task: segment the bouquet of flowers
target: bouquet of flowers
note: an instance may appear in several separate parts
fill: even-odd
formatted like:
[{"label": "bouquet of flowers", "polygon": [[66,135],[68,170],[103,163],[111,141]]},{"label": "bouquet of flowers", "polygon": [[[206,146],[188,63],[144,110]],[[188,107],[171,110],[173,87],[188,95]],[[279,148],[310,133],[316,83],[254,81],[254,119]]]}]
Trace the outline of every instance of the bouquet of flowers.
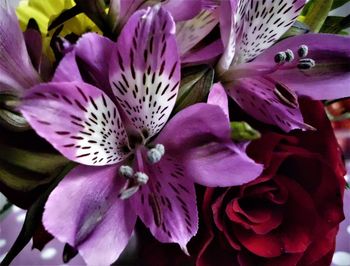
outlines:
[{"label": "bouquet of flowers", "polygon": [[2,261],[2,265],[8,265],[32,239],[34,248],[41,250],[54,237],[64,244],[63,261],[68,262],[79,253],[87,265],[281,265],[316,266],[331,265],[339,223],[344,219],[343,198],[346,185],[344,161],[330,121],[348,119],[347,111],[339,113],[340,100],[350,96],[350,39],[344,29],[350,26],[348,17],[331,16],[328,12],[350,1],[314,0],[196,0],[74,0],[21,1],[16,11],[3,0],[0,7],[0,189],[10,203],[28,210],[22,230]]}]

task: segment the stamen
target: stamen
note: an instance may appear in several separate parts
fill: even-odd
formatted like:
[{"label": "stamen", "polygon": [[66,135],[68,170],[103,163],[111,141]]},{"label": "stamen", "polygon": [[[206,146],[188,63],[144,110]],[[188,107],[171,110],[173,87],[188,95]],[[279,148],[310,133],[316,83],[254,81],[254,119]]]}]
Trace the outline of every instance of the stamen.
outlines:
[{"label": "stamen", "polygon": [[280,52],[276,54],[274,58],[274,61],[279,64],[284,63],[286,60],[287,56],[285,52]]},{"label": "stamen", "polygon": [[298,107],[298,103],[297,96],[294,92],[288,89],[285,85],[280,83],[276,83],[275,86],[274,93],[279,100],[285,105],[292,108],[296,108]]},{"label": "stamen", "polygon": [[136,180],[139,185],[143,185],[147,184],[147,183],[149,179],[148,175],[142,172],[136,172],[134,176]]},{"label": "stamen", "polygon": [[306,59],[300,59],[297,67],[301,70],[307,70],[312,68],[315,67],[316,64],[314,60],[309,58],[304,58]]},{"label": "stamen", "polygon": [[294,59],[295,58],[294,55],[293,51],[289,49],[288,48],[285,52],[286,56],[286,62],[292,62]]},{"label": "stamen", "polygon": [[134,175],[134,171],[133,170],[130,166],[125,165],[121,165],[123,166],[120,166],[119,170],[119,174],[124,177],[129,179],[130,178]]},{"label": "stamen", "polygon": [[118,197],[123,200],[127,199],[131,197],[133,195],[139,190],[139,186],[133,186],[129,188],[123,188],[119,193]]},{"label": "stamen", "polygon": [[148,161],[152,164],[159,162],[163,156],[165,152],[165,149],[163,145],[161,144],[157,144],[155,147],[155,148],[150,149],[147,153],[147,155]]},{"label": "stamen", "polygon": [[308,54],[308,50],[309,52],[308,46],[304,45],[301,45],[298,50],[298,54],[300,58],[305,58]]}]

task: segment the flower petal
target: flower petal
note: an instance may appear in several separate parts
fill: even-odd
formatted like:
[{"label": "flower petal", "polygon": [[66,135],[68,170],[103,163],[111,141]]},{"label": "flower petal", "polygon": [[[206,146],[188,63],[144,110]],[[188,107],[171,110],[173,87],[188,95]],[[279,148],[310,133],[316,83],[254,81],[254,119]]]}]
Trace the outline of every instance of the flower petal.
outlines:
[{"label": "flower petal", "polygon": [[205,37],[211,32],[218,22],[217,15],[217,10],[213,9],[211,10],[204,10],[200,12],[197,16],[190,20],[182,22],[176,24],[176,40],[178,44],[179,48],[180,55],[182,56],[184,55],[197,44]]},{"label": "flower petal", "polygon": [[73,83],[51,83],[39,85],[30,90],[25,96],[22,104],[20,108],[24,116],[38,134],[47,140],[58,150],[68,158],[79,163],[90,165],[100,165],[113,164],[122,160],[127,156],[125,148],[127,145],[127,137],[116,107],[112,101],[101,91],[94,87],[85,83],[77,82]]},{"label": "flower petal", "polygon": [[210,104],[219,106],[222,110],[226,116],[228,120],[228,122],[230,122],[228,104],[228,100],[226,92],[221,83],[214,83],[212,87],[208,96],[208,98],[207,103]]},{"label": "flower petal", "polygon": [[236,43],[236,53],[234,61],[239,63],[246,62],[254,58],[264,50],[269,47],[282,36],[295,21],[305,3],[305,0],[299,0],[291,1],[287,0],[273,1],[249,0],[241,0],[238,5],[236,15],[235,30],[238,39]]},{"label": "flower petal", "polygon": [[[77,62],[81,70],[81,73],[87,75],[84,79],[87,82],[99,88],[103,88],[105,92],[109,92],[110,88],[109,81],[108,64],[110,60],[110,55],[116,44],[109,39],[95,33],[87,33],[82,36],[77,43],[75,47],[76,57]],[[114,94],[108,93],[112,96]]]},{"label": "flower petal", "polygon": [[176,22],[181,21],[187,20],[191,19],[200,13],[202,6],[202,5],[201,1],[176,0],[170,0],[161,6],[164,8],[164,9],[171,13],[171,14],[173,18]]},{"label": "flower petal", "polygon": [[25,89],[29,88],[39,83],[40,79],[31,62],[26,48],[24,39],[15,14],[13,10],[0,5],[0,91],[4,90],[13,92],[20,93]]},{"label": "flower petal", "polygon": [[71,81],[72,82],[79,81],[83,81],[83,79],[80,73],[80,71],[76,61],[76,54],[74,50],[65,55],[61,61],[56,69],[53,79],[54,82],[67,82]]},{"label": "flower petal", "polygon": [[348,84],[350,80],[350,57],[349,38],[343,36],[327,34],[307,34],[286,39],[267,50],[253,62],[268,64],[273,64],[273,59],[276,53],[290,48],[296,55],[300,45],[307,45],[309,51],[307,57],[313,59],[316,64],[313,68],[306,70],[301,70],[297,68],[298,60],[288,65],[285,70],[283,68],[270,75],[275,79],[280,81],[295,91],[300,95],[305,95],[318,100],[344,98],[350,96],[350,90]]},{"label": "flower petal", "polygon": [[218,39],[207,45],[206,44],[202,47],[197,48],[189,53],[181,57],[181,63],[184,64],[188,65],[197,64],[197,65],[202,64],[206,64],[213,65],[216,60],[217,57],[222,54],[223,50],[223,46],[222,45],[221,40]]},{"label": "flower petal", "polygon": [[99,167],[79,166],[70,172],[59,184],[52,192],[45,206],[45,210],[43,216],[43,223],[46,229],[63,243],[68,243],[72,246],[78,249],[80,253],[88,265],[110,265],[117,259],[127,244],[133,230],[136,220],[136,216],[130,207],[130,202],[120,200],[117,195],[122,186],[121,180],[117,178],[118,165],[106,167]]},{"label": "flower petal", "polygon": [[[311,129],[313,128],[303,122],[303,118],[298,105],[297,96],[293,94],[293,92],[284,87],[285,92],[288,96],[282,99],[283,95],[277,90],[275,85],[272,81],[262,78],[256,77],[258,78],[240,78],[234,85],[228,86],[228,94],[239,104],[241,108],[256,119],[268,124],[275,125],[287,132],[294,129]],[[292,100],[290,102],[286,101],[289,96]]]},{"label": "flower petal", "polygon": [[136,196],[131,199],[136,212],[143,222],[150,230],[157,240],[164,243],[178,243],[186,253],[186,243],[197,233],[198,227],[198,215],[196,203],[196,196],[193,181],[185,176],[184,168],[176,157],[172,157],[166,150],[165,156],[158,163],[151,166],[148,164],[145,170],[150,179],[148,184],[142,187]]},{"label": "flower petal", "polygon": [[130,19],[124,28],[118,40],[118,46],[111,61],[110,82],[114,93],[118,102],[124,109],[130,120],[138,130],[144,134],[145,138],[152,136],[161,130],[168,118],[174,106],[179,86],[180,74],[180,65],[174,33],[175,29],[174,23],[169,14],[158,6],[149,9],[136,12]]},{"label": "flower petal", "polygon": [[262,166],[256,163],[247,156],[242,148],[234,144],[230,138],[230,129],[226,116],[219,106],[208,104],[200,103],[187,108],[178,113],[175,117],[170,120],[155,141],[164,145],[166,153],[177,154],[180,162],[181,160],[185,168],[186,178],[203,185],[208,186],[229,186],[240,185],[250,181],[257,177],[262,171]]}]

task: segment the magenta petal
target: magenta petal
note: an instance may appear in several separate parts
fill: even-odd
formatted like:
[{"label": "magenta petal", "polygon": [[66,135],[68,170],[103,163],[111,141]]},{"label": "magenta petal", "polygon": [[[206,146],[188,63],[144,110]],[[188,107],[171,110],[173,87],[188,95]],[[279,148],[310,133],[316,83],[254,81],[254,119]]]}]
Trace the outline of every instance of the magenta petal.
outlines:
[{"label": "magenta petal", "polygon": [[300,110],[298,104],[297,96],[286,88],[285,91],[288,92],[289,98],[292,98],[291,102],[285,102],[275,91],[275,82],[258,77],[254,78],[241,78],[231,87],[229,87],[229,94],[240,106],[243,109],[250,115],[256,119],[268,124],[275,125],[287,132],[296,129],[311,129],[313,128],[303,122],[303,118]]},{"label": "magenta petal", "polygon": [[350,57],[349,38],[343,36],[327,34],[308,34],[286,39],[267,50],[253,61],[252,63],[269,65],[273,64],[274,55],[278,52],[290,49],[297,55],[297,51],[301,45],[307,45],[309,49],[307,57],[313,59],[316,64],[314,68],[307,70],[301,70],[296,67],[298,63],[298,58],[285,70],[282,68],[271,75],[274,79],[283,83],[300,95],[305,95],[318,100],[344,98],[350,96],[350,90],[349,86],[350,78]]},{"label": "magenta petal", "polygon": [[13,10],[0,5],[0,91],[10,91],[13,93],[20,93],[25,89],[29,88],[40,82],[39,77],[32,64],[28,54],[22,32],[19,26],[17,18]]},{"label": "magenta petal", "polygon": [[25,118],[36,131],[41,136],[47,140],[59,151],[65,156],[71,160],[84,164],[91,165],[100,165],[113,164],[122,160],[126,157],[127,137],[116,107],[112,101],[101,91],[95,87],[82,82],[62,83],[51,83],[39,85],[28,91],[23,99],[20,109]]},{"label": "magenta petal", "polygon": [[209,44],[199,48],[195,50],[190,51],[183,56],[181,58],[181,63],[184,64],[188,65],[199,64],[213,64],[215,63],[218,56],[222,54],[223,50],[223,46],[220,39],[219,41],[219,39]]},{"label": "magenta petal", "polygon": [[54,82],[68,82],[83,81],[83,79],[80,73],[76,60],[76,55],[74,50],[65,55],[61,61],[56,69],[53,79]]},{"label": "magenta petal", "polygon": [[212,87],[208,96],[208,98],[207,103],[210,104],[216,105],[220,107],[226,116],[228,121],[229,122],[230,122],[228,105],[228,101],[227,94],[221,83],[214,83]]},{"label": "magenta petal", "polygon": [[185,176],[197,183],[207,186],[229,186],[240,185],[250,181],[257,177],[262,171],[262,166],[257,164],[252,160],[233,143],[230,138],[230,128],[228,124],[227,117],[224,113],[221,108],[215,105],[201,103],[193,105],[183,110],[170,120],[157,138],[155,142],[163,144],[167,153],[176,155],[182,163],[185,168]]},{"label": "magenta petal", "polygon": [[172,157],[168,152],[156,165],[147,165],[145,170],[150,179],[148,184],[140,189],[137,195],[132,198],[132,202],[136,212],[143,222],[150,230],[157,240],[164,243],[178,243],[186,253],[186,243],[196,234],[198,227],[198,215],[196,203],[196,196],[193,181],[185,176],[183,165],[178,161],[176,157]]},{"label": "magenta petal", "polygon": [[174,33],[175,33],[175,25],[169,13],[158,6],[146,10],[138,11],[133,15],[125,26],[118,39],[117,48],[114,52],[111,62],[110,81],[112,88],[118,102],[124,110],[129,119],[139,131],[143,133],[146,138],[152,136],[161,130],[168,118],[172,110],[175,103],[179,86],[180,76],[180,65]]},{"label": "magenta petal", "polygon": [[109,77],[109,66],[108,64],[110,60],[111,54],[116,44],[109,39],[105,37],[99,35],[95,33],[87,33],[82,36],[77,43],[75,47],[76,59],[81,69],[81,73],[88,75],[85,79],[85,81],[98,87],[103,88],[106,92],[110,92]]},{"label": "magenta petal", "polygon": [[272,1],[250,0],[242,0],[244,1],[239,1],[235,16],[235,32],[239,33],[237,37],[235,61],[239,63],[246,62],[254,58],[276,41],[287,31],[297,18],[305,3],[305,0],[297,0],[293,1],[287,0]]},{"label": "magenta petal", "polygon": [[201,10],[202,6],[201,0],[190,1],[188,0],[170,0],[165,2],[162,6],[164,9],[170,12],[175,21],[182,21],[191,19],[197,15]]},{"label": "magenta petal", "polygon": [[63,243],[68,243],[72,246],[78,249],[80,253],[88,265],[110,265],[117,259],[127,244],[133,230],[136,220],[136,216],[130,207],[130,202],[120,200],[117,195],[122,186],[122,182],[117,176],[118,165],[107,167],[99,167],[79,166],[70,172],[59,184],[52,192],[45,206],[45,211],[43,215],[43,224],[48,231]]}]

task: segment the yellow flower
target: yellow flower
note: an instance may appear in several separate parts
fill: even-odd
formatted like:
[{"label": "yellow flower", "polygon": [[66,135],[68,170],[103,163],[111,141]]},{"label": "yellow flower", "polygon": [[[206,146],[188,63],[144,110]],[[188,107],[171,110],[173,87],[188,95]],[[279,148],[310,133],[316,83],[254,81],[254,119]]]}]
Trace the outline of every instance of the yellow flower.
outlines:
[{"label": "yellow flower", "polygon": [[[48,27],[53,19],[57,17],[63,10],[72,8],[75,4],[73,0],[21,0],[18,6],[16,11],[20,24],[23,31],[26,29],[29,19],[33,18],[37,22],[43,37],[44,49],[46,54],[53,60],[53,55],[52,51],[49,46],[51,37],[54,30],[48,32]],[[81,35],[87,32],[92,32],[90,31],[101,33],[97,26],[84,14],[80,14],[65,22],[62,32],[61,31],[60,36],[64,36],[68,34],[73,33],[77,35]]]}]

